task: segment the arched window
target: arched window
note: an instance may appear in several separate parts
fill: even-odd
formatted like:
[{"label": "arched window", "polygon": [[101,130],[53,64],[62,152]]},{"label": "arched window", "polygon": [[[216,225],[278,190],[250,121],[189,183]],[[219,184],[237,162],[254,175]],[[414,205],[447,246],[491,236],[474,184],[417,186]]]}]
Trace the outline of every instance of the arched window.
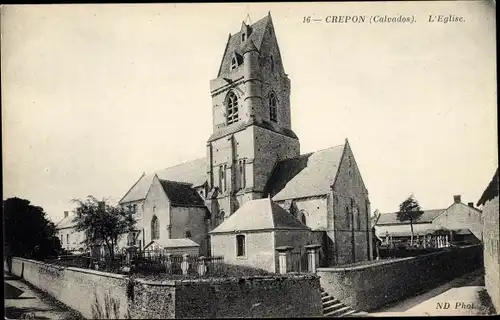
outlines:
[{"label": "arched window", "polygon": [[352,229],[352,214],[349,210],[349,207],[347,206],[345,207],[345,211],[346,221],[347,229],[350,230]]},{"label": "arched window", "polygon": [[219,218],[221,224],[223,222],[225,217],[225,213],[224,210],[221,210],[219,214],[220,215]]},{"label": "arched window", "polygon": [[239,107],[238,103],[238,99],[235,93],[231,91],[228,95],[226,103],[227,107],[226,117],[227,119],[227,123],[228,125],[233,123],[238,122],[238,107]]},{"label": "arched window", "polygon": [[237,255],[238,257],[245,256],[245,236],[243,235],[237,235],[236,238],[237,251]]},{"label": "arched window", "polygon": [[160,239],[159,238],[160,231],[159,220],[156,215],[154,215],[151,221],[151,238],[152,240],[156,239]]},{"label": "arched window", "polygon": [[304,210],[300,210],[298,214],[298,218],[304,225],[308,225],[306,223],[306,212]]},{"label": "arched window", "polygon": [[271,93],[269,97],[269,104],[270,120],[274,122],[277,122],[277,101],[276,97],[274,93]]},{"label": "arched window", "polygon": [[234,56],[231,61],[231,70],[235,69],[238,65],[236,57]]},{"label": "arched window", "polygon": [[274,64],[274,58],[272,54],[270,57],[270,61],[271,71],[274,71],[274,66],[275,62]]}]

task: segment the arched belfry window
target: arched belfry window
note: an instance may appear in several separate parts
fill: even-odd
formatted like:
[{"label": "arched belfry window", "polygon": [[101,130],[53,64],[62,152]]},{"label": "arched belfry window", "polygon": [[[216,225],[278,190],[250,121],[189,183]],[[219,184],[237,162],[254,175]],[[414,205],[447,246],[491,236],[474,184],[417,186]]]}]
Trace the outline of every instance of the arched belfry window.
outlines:
[{"label": "arched belfry window", "polygon": [[154,215],[151,221],[151,238],[152,240],[159,239],[160,230],[159,221],[159,220],[156,215]]},{"label": "arched belfry window", "polygon": [[274,122],[277,122],[277,101],[276,97],[274,93],[271,93],[269,97],[269,104],[270,120]]},{"label": "arched belfry window", "polygon": [[234,92],[230,92],[227,97],[226,106],[227,104],[227,110],[226,114],[227,122],[228,125],[234,123],[238,121],[238,113],[239,107],[238,102],[238,98]]}]

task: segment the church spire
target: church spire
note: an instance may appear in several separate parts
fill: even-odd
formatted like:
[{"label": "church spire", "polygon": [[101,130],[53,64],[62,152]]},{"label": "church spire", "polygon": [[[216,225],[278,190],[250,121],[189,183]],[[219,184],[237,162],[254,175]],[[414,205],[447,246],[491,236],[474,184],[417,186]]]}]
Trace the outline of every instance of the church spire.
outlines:
[{"label": "church spire", "polygon": [[250,15],[248,12],[247,15],[245,19],[244,18],[244,22],[246,25],[250,25],[252,24],[251,20]]}]

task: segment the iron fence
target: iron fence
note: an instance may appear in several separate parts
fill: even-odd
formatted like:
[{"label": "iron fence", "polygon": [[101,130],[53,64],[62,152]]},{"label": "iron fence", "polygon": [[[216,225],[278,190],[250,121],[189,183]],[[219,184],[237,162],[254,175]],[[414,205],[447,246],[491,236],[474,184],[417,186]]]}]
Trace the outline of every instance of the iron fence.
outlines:
[{"label": "iron fence", "polygon": [[130,264],[133,265],[135,270],[139,272],[156,273],[164,273],[182,275],[190,275],[195,276],[200,274],[209,276],[217,273],[225,259],[221,256],[210,257],[185,255],[176,255],[168,253],[167,250],[157,249],[155,250],[147,250],[134,252],[131,256]]},{"label": "iron fence", "polygon": [[308,256],[307,252],[299,251],[295,251],[290,253],[289,260],[288,268],[287,272],[305,273],[309,273],[308,266]]}]

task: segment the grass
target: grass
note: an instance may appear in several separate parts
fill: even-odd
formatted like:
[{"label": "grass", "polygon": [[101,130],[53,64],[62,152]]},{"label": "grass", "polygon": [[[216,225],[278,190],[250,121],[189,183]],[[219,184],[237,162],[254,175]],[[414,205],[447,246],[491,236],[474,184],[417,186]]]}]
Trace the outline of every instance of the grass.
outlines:
[{"label": "grass", "polygon": [[98,299],[96,294],[94,294],[94,301],[91,307],[92,313],[92,319],[131,319],[130,313],[127,309],[127,314],[124,316],[120,316],[120,304],[119,300],[112,297],[110,293],[106,293],[104,299],[104,306],[100,303]]},{"label": "grass", "polygon": [[184,280],[189,279],[212,278],[237,278],[257,276],[274,276],[275,274],[262,269],[255,268],[244,266],[222,263],[213,264],[213,270],[202,277],[201,277],[196,273],[186,275],[178,274],[171,274],[164,271],[138,271],[134,273],[134,277],[138,277],[156,281],[169,280]]},{"label": "grass", "polygon": [[480,303],[479,307],[478,307],[480,315],[495,315],[496,313],[495,309],[493,305],[490,297],[486,289],[484,288],[478,292],[478,299]]}]

